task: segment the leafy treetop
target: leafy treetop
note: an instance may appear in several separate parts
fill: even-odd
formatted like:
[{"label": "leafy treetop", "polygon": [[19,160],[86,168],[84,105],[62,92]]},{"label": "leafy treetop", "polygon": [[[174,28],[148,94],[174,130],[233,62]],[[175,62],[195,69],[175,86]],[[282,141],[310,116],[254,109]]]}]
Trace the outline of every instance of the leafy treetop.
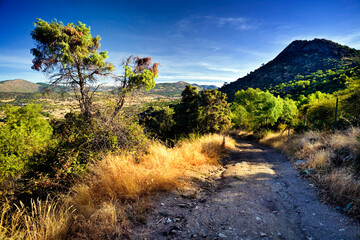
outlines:
[{"label": "leafy treetop", "polygon": [[76,24],[70,23],[66,25],[55,20],[49,23],[41,19],[37,19],[34,30],[30,33],[35,42],[36,47],[30,50],[34,57],[32,68],[38,71],[42,70],[45,73],[50,75],[51,84],[63,84],[72,86],[76,94],[82,112],[87,119],[91,119],[91,111],[93,94],[90,91],[90,84],[96,83],[99,77],[109,75],[114,69],[113,64],[105,62],[108,56],[106,51],[98,52],[100,45],[100,36],[93,37],[90,33],[90,27],[86,27],[86,25],[80,22]]}]

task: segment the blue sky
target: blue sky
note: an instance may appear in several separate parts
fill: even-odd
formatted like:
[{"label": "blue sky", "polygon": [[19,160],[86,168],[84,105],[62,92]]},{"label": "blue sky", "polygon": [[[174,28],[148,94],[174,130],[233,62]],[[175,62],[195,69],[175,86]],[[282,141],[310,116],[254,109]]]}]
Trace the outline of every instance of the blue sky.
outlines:
[{"label": "blue sky", "polygon": [[[109,61],[119,67],[121,60],[129,55],[150,56],[155,61],[161,64],[159,76],[157,82],[173,82],[182,80],[193,83],[221,85],[225,82],[234,81],[271,60],[293,40],[302,39],[325,38],[360,50],[360,0],[285,1],[257,0],[247,1],[237,0],[205,1],[201,0],[165,1],[111,1],[107,0],[97,1],[69,0],[55,1],[28,1],[0,0],[0,24],[2,33],[0,39],[0,80],[21,78],[35,82],[48,82],[43,74],[31,69],[32,57],[29,50],[35,46],[30,36],[36,17],[49,21],[56,19],[65,23],[81,21],[91,27],[91,34],[101,36],[101,50],[109,50]],[[105,82],[112,81],[105,78]]]}]

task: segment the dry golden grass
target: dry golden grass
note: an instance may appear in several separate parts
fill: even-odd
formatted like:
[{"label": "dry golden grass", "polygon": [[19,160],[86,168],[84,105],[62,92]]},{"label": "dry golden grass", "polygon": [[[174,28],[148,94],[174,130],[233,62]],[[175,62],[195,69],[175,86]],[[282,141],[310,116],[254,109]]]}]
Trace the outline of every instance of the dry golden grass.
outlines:
[{"label": "dry golden grass", "polygon": [[[208,135],[192,141],[188,140],[182,142],[173,148],[168,148],[156,142],[148,148],[148,153],[137,157],[126,155],[108,155],[102,161],[97,163],[90,167],[90,173],[87,180],[73,187],[71,196],[68,201],[78,210],[77,215],[88,221],[80,221],[79,227],[85,238],[97,239],[102,238],[91,230],[94,225],[98,226],[97,232],[102,234],[104,233],[108,234],[113,233],[118,237],[126,234],[127,220],[130,219],[138,221],[142,219],[146,211],[148,204],[144,199],[156,192],[169,190],[185,185],[184,178],[187,174],[187,170],[205,165],[214,165],[219,164],[219,160],[225,153],[227,148],[234,148],[234,141],[227,137],[225,147],[222,145],[223,141],[223,137],[219,135]],[[134,209],[129,213],[126,209]],[[130,203],[131,207],[126,207]],[[106,228],[102,229],[103,224]]]},{"label": "dry golden grass", "polygon": [[[329,187],[330,191],[335,194],[335,193],[347,199],[346,203],[347,202],[350,203],[351,202],[359,204],[360,202],[360,182],[354,178],[354,177],[351,172],[351,170],[344,168],[346,169],[343,169],[335,170],[323,177],[322,182],[326,183]],[[360,205],[357,206],[360,207]]]},{"label": "dry golden grass", "polygon": [[[259,142],[265,145],[275,148],[281,148],[281,147],[289,138],[290,137],[287,132],[271,132],[269,133],[261,139],[260,140]],[[291,137],[293,135],[292,131],[291,133]]]},{"label": "dry golden grass", "polygon": [[0,215],[1,213],[0,220],[0,239],[24,239],[26,234],[25,230],[21,229],[20,230],[21,223],[22,225],[24,210],[22,209],[18,209],[14,211],[10,211],[12,207],[8,204],[10,203],[5,203],[1,206]]},{"label": "dry golden grass", "polygon": [[55,202],[48,200],[43,201],[39,200],[31,200],[31,209],[27,209],[23,204],[16,206],[16,209],[10,212],[11,207],[7,203],[2,206],[0,222],[0,239],[36,239],[40,240],[47,239],[65,239],[68,230],[71,217],[71,208],[65,208],[64,205],[58,206]]},{"label": "dry golden grass", "polygon": [[106,199],[133,200],[140,196],[150,195],[154,192],[172,189],[183,184],[179,180],[180,176],[183,176],[188,169],[206,164],[213,165],[219,164],[219,160],[224,154],[227,148],[234,147],[234,142],[228,137],[226,141],[226,148],[222,147],[223,137],[219,135],[208,135],[193,141],[188,140],[181,142],[173,148],[168,148],[163,145],[156,143],[149,147],[148,153],[137,157],[126,155],[108,155],[100,162],[90,167],[90,172],[89,179],[81,184],[77,185],[73,188],[77,201],[86,202],[90,199]]},{"label": "dry golden grass", "polygon": [[319,171],[326,171],[330,169],[331,167],[331,154],[332,154],[331,150],[324,150],[324,149],[317,151],[309,156],[307,167],[315,169]]},{"label": "dry golden grass", "polygon": [[[102,161],[95,164],[90,167],[90,174],[86,180],[73,187],[72,192],[68,200],[69,204],[73,205],[77,212],[78,221],[77,227],[71,231],[78,233],[74,235],[76,238],[93,239],[103,238],[112,234],[117,237],[124,236],[129,219],[137,221],[141,221],[149,203],[143,200],[156,192],[169,190],[185,185],[184,178],[187,175],[187,170],[205,165],[214,165],[219,164],[219,160],[226,153],[226,149],[230,148],[234,148],[234,140],[227,137],[225,147],[223,145],[223,137],[219,135],[208,135],[192,141],[188,140],[182,142],[173,148],[168,148],[163,145],[156,143],[149,147],[148,153],[137,157],[126,155],[108,155]],[[91,231],[97,225],[96,232]],[[133,209],[130,213],[125,209]]]},{"label": "dry golden grass", "polygon": [[[352,207],[347,212],[357,218],[360,218],[360,181],[354,175],[354,170],[350,167],[358,154],[360,148],[360,144],[356,138],[360,133],[360,129],[356,128],[352,128],[345,131],[339,131],[332,134],[321,132],[314,132],[310,131],[303,134],[290,136],[289,138],[276,134],[270,134],[264,137],[261,141],[263,143],[279,149],[286,154],[288,158],[294,161],[301,159],[306,163],[300,166],[303,169],[315,169],[317,173],[313,179],[317,181],[327,192],[328,199],[335,204],[343,207],[352,202]],[[343,159],[346,157],[348,162],[344,164],[336,164],[332,161],[339,159]]]},{"label": "dry golden grass", "polygon": [[326,134],[324,133],[314,132],[310,131],[300,135],[294,135],[289,137],[288,140],[284,141],[280,144],[279,144],[278,148],[282,151],[292,160],[296,160],[301,159],[305,161],[308,161],[310,157],[316,154],[319,150],[324,149],[325,144]]},{"label": "dry golden grass", "polygon": [[359,143],[356,139],[356,137],[360,135],[360,129],[358,128],[351,128],[344,132],[337,132],[334,134],[330,135],[328,142],[332,149],[338,149],[346,147],[350,149],[355,152],[359,145]]}]

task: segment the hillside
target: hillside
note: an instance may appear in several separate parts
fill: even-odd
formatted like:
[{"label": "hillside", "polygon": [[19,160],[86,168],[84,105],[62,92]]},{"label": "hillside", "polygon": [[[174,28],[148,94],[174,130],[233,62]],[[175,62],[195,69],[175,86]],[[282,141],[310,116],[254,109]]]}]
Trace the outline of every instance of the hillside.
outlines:
[{"label": "hillside", "polygon": [[[170,83],[162,83],[156,84],[156,86],[147,93],[149,94],[153,94],[160,95],[168,97],[179,97],[187,84],[188,86],[189,84],[189,83],[182,81],[178,81],[180,82]],[[212,85],[205,85],[191,84],[189,85],[195,86],[197,87],[199,91],[207,89],[213,89],[217,88],[216,86]]]},{"label": "hillside", "polygon": [[[49,86],[49,84],[43,83],[33,83],[25,80],[19,79],[14,80],[10,80],[0,81],[0,92],[28,93],[34,93],[40,91],[41,89]],[[165,96],[166,97],[179,97],[184,89],[189,83],[182,81],[172,83],[159,83],[152,89],[150,91],[144,92],[145,94]],[[212,85],[206,85],[190,84],[190,85],[198,87],[199,91],[206,89],[214,89],[218,87]],[[113,90],[115,86],[101,86],[97,91],[103,92],[107,92]],[[61,87],[57,87],[54,89],[56,93],[61,91]],[[65,91],[69,91],[71,89],[67,88]]]},{"label": "hillside", "polygon": [[346,66],[349,67],[359,64],[360,56],[360,51],[325,39],[315,39],[310,41],[306,40],[298,40],[294,41],[289,45],[276,57],[274,59],[248,75],[222,87],[218,90],[227,93],[230,102],[232,100],[234,95],[238,90],[245,89],[250,87],[264,89],[283,83],[287,83],[293,80],[300,75],[307,75],[318,71],[319,70],[325,71],[329,69],[338,69]]},{"label": "hillside", "polygon": [[11,92],[28,93],[38,92],[41,86],[37,84],[24,80],[20,79],[16,79],[14,80],[10,80],[0,81],[0,92]]}]

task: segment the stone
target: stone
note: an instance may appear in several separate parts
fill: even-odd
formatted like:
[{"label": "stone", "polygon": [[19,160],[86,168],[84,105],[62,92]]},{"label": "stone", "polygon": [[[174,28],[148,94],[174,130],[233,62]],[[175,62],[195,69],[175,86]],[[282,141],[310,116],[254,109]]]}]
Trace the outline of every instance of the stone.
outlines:
[{"label": "stone", "polygon": [[222,238],[227,238],[227,236],[225,234],[221,233],[219,233],[218,236]]}]

